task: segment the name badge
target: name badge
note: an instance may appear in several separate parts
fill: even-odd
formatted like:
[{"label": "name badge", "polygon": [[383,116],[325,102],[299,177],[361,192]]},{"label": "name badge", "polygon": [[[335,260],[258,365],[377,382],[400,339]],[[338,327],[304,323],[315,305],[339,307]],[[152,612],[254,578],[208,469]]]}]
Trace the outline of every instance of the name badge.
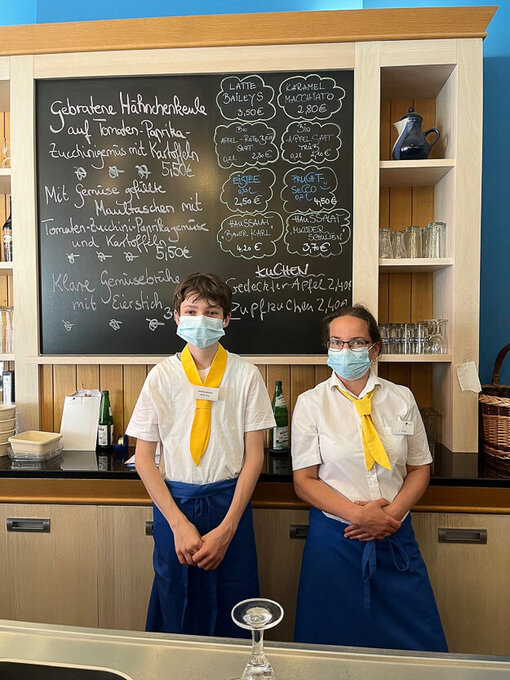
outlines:
[{"label": "name badge", "polygon": [[396,435],[414,435],[414,421],[409,421],[397,420],[392,423],[391,432]]},{"label": "name badge", "polygon": [[195,399],[211,401],[217,401],[219,398],[219,388],[208,387],[204,386],[194,386],[194,397]]}]

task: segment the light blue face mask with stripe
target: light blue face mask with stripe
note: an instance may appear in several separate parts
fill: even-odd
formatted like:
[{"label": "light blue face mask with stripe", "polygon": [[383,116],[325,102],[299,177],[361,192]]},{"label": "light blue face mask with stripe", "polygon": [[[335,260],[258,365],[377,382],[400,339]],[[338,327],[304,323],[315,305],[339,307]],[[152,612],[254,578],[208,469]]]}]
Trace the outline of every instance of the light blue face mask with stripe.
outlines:
[{"label": "light blue face mask with stripe", "polygon": [[179,321],[180,321],[176,331],[177,335],[193,346],[200,348],[205,348],[210,346],[217,342],[225,333],[223,326],[223,320],[202,315],[194,316],[180,316]]},{"label": "light blue face mask with stripe", "polygon": [[340,350],[336,350],[329,348],[327,364],[340,378],[347,380],[355,380],[361,378],[370,368],[369,348],[364,348],[358,351],[354,351],[349,348],[344,348]]}]

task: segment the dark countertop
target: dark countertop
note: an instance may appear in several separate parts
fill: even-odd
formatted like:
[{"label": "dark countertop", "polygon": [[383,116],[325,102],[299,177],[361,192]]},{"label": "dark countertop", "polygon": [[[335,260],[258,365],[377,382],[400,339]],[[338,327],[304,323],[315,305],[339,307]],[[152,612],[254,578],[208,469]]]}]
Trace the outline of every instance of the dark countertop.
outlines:
[{"label": "dark countertop", "polygon": [[[28,461],[14,462],[7,456],[0,457],[0,478],[50,478],[140,480],[134,469],[125,466],[123,460],[112,451],[106,454],[93,451],[66,451],[58,457],[43,463]],[[432,467],[431,486],[468,486],[510,488],[510,461],[499,461],[477,453],[454,453],[439,445],[434,453],[434,461]],[[283,474],[269,473],[268,453],[266,451],[266,463],[259,482],[269,482],[292,483],[291,473]],[[277,468],[281,469],[281,458]]]}]

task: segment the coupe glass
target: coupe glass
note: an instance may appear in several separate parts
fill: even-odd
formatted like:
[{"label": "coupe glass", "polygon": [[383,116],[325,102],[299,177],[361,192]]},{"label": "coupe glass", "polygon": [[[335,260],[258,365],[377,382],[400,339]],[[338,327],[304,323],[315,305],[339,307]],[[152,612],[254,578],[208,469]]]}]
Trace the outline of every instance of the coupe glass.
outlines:
[{"label": "coupe glass", "polygon": [[251,656],[245,668],[240,680],[256,680],[275,679],[274,671],[264,652],[263,637],[264,630],[274,627],[282,620],[284,612],[280,604],[272,600],[261,598],[252,598],[240,602],[233,607],[231,614],[233,620],[239,627],[252,631],[252,647]]}]

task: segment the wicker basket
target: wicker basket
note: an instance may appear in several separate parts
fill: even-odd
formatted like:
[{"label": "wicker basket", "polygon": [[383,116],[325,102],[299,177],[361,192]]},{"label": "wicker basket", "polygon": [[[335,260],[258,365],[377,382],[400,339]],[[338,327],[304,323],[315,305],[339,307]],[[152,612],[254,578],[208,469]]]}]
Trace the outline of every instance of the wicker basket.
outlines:
[{"label": "wicker basket", "polygon": [[480,408],[480,431],[481,445],[484,453],[500,460],[510,461],[510,386],[499,385],[500,371],[504,358],[510,350],[510,344],[507,344],[499,353],[495,361],[492,378],[492,384],[482,386],[482,391],[479,396]]}]

